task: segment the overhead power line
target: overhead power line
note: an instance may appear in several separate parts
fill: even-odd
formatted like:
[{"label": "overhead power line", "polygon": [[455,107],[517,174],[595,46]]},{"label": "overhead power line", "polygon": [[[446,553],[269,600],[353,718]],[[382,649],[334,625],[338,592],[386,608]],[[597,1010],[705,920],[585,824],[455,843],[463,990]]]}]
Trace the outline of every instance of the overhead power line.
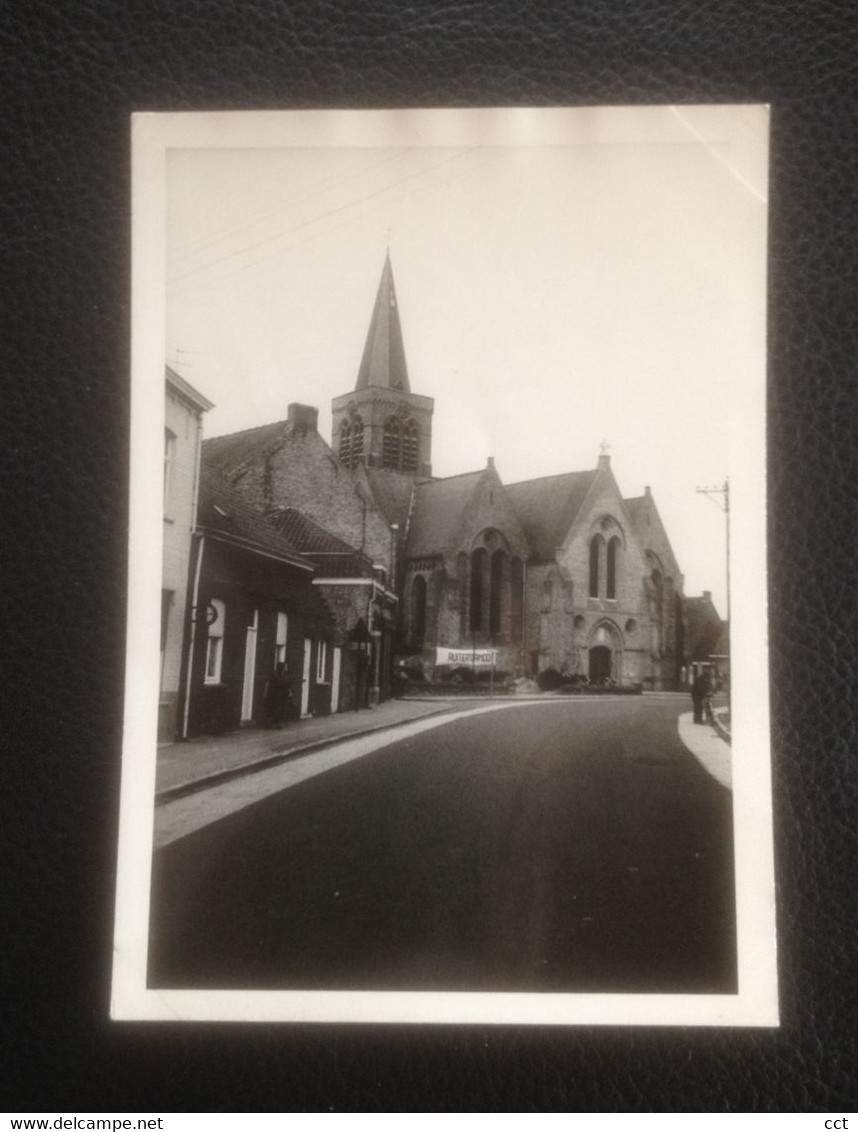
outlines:
[{"label": "overhead power line", "polygon": [[[404,184],[426,175],[472,153],[478,147],[471,147],[429,167],[418,171],[359,198],[347,202],[300,223],[291,229],[274,236],[270,236],[212,260],[205,264],[187,271],[168,281],[168,287],[225,262],[286,237],[330,217],[335,216],[351,208],[356,207],[380,196]],[[267,255],[244,267],[249,267],[268,258]]]},{"label": "overhead power line", "polygon": [[257,215],[252,218],[198,238],[177,249],[171,258],[170,263],[196,255],[205,247],[250,228],[283,213],[289,206],[307,198],[318,195],[331,181],[341,184],[371,171],[394,160],[399,160],[414,147],[408,147],[382,159],[372,161],[358,169],[344,175],[333,173],[320,179],[304,189],[280,202],[277,207]]}]

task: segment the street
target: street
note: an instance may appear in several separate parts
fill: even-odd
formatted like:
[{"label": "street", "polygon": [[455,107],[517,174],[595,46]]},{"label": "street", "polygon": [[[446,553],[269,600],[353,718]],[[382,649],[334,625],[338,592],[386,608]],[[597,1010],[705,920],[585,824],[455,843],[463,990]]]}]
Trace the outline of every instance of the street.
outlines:
[{"label": "street", "polygon": [[736,988],[735,923],[730,792],[705,773],[677,736],[677,715],[688,708],[685,697],[665,696],[589,699],[562,698],[461,718],[402,740],[388,734],[376,751],[272,794],[159,849],[154,855],[149,974],[150,986],[199,988],[733,993]]}]

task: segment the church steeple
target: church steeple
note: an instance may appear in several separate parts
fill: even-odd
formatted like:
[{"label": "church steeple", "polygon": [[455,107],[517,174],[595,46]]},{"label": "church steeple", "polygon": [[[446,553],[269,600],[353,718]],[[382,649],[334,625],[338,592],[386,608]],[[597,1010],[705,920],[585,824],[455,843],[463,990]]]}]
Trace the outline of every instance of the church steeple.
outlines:
[{"label": "church steeple", "polygon": [[385,260],[355,388],[361,390],[371,387],[377,387],[409,393],[410,389],[401,326],[390,258],[388,250]]},{"label": "church steeple", "polygon": [[355,387],[352,392],[335,397],[332,402],[332,445],[341,464],[352,470],[360,466],[397,477],[422,478],[431,476],[431,435],[433,399],[411,392],[405,358],[402,332],[389,252],[386,256]]}]

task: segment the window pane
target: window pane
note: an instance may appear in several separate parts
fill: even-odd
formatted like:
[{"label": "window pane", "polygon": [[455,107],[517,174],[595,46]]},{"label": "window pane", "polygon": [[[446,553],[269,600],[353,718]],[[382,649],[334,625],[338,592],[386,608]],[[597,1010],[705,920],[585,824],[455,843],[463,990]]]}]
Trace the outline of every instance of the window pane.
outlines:
[{"label": "window pane", "polygon": [[591,540],[590,547],[589,574],[589,595],[592,597],[598,597],[599,593],[599,568],[600,546],[601,539],[598,535]]}]

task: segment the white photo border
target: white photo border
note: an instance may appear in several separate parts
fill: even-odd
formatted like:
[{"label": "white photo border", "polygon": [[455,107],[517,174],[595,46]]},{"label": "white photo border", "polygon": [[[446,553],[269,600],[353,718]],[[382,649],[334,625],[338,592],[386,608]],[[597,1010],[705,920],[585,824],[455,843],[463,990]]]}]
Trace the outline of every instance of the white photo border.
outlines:
[{"label": "white photo border", "polygon": [[749,251],[760,283],[756,302],[733,305],[730,339],[747,345],[732,357],[729,376],[731,520],[734,557],[730,595],[733,745],[733,802],[737,898],[738,993],[734,995],[656,994],[151,990],[146,983],[157,737],[159,626],[161,571],[161,492],[151,489],[162,477],[164,402],[167,154],[171,149],[495,145],[499,146],[566,145],[585,136],[589,143],[695,144],[708,147],[717,161],[729,149],[732,171],[765,201],[768,171],[768,108],[761,105],[603,108],[169,113],[135,114],[132,125],[132,321],[130,511],[126,686],[111,1016],[116,1020],[377,1023],[424,1023],[751,1026],[778,1026],[767,639],[766,482],[766,235]]}]

